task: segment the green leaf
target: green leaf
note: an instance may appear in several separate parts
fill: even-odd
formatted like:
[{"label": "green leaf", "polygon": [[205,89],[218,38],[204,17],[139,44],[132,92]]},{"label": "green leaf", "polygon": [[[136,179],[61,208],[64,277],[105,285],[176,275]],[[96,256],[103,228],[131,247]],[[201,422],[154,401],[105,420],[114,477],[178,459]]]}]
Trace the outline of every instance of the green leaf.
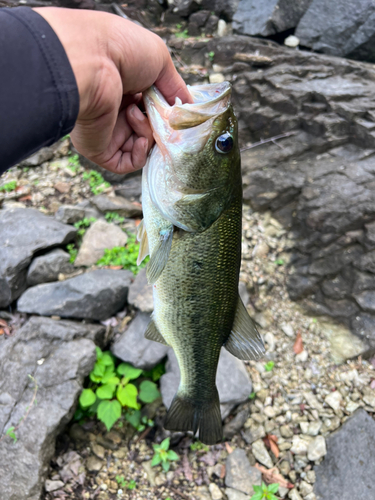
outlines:
[{"label": "green leaf", "polygon": [[161,442],[160,447],[161,450],[165,450],[165,451],[169,449],[170,442],[170,438],[167,438],[165,439]]},{"label": "green leaf", "polygon": [[141,413],[139,410],[135,410],[133,411],[128,411],[125,415],[126,420],[134,427],[135,427],[137,430],[141,422]]},{"label": "green leaf", "polygon": [[79,402],[82,408],[86,408],[92,405],[96,400],[96,396],[92,389],[84,389],[81,394],[79,400]]},{"label": "green leaf", "polygon": [[260,492],[256,493],[252,496],[250,500],[261,500],[265,497],[263,497],[263,492]]},{"label": "green leaf", "polygon": [[106,384],[101,386],[96,390],[96,394],[98,398],[106,400],[108,399],[112,399],[113,396],[116,389],[116,385],[114,384]]},{"label": "green leaf", "polygon": [[253,488],[256,493],[263,493],[263,491],[262,486],[257,485],[253,485]]},{"label": "green leaf", "polygon": [[102,357],[103,353],[103,351],[97,346],[96,345],[96,350],[97,360],[98,360]]},{"label": "green leaf", "polygon": [[106,366],[114,366],[114,361],[112,356],[108,351],[104,352],[100,361]]},{"label": "green leaf", "polygon": [[264,366],[265,370],[268,372],[272,371],[273,368],[275,363],[272,361],[267,362]]},{"label": "green leaf", "polygon": [[165,472],[168,472],[170,468],[170,462],[168,461],[163,461],[162,463],[162,467]]},{"label": "green leaf", "polygon": [[111,371],[109,371],[104,374],[104,375],[101,382],[104,384],[109,383],[117,385],[121,382],[120,381],[118,377],[117,378],[115,372]]},{"label": "green leaf", "polygon": [[102,360],[98,360],[95,364],[92,372],[95,376],[102,377],[103,377],[106,369],[105,365],[100,361]]},{"label": "green leaf", "polygon": [[108,431],[110,430],[116,421],[120,418],[122,409],[120,403],[116,400],[108,401],[110,400],[104,400],[99,404],[97,414],[98,419],[104,423]]},{"label": "green leaf", "polygon": [[15,432],[14,433],[15,428],[16,427],[12,426],[11,427],[7,429],[6,434],[8,436],[16,443],[17,439]]},{"label": "green leaf", "polygon": [[147,403],[151,403],[160,397],[160,393],[155,383],[147,380],[144,380],[140,385],[140,389],[139,398],[142,402]]},{"label": "green leaf", "polygon": [[122,406],[125,406],[136,409],[139,409],[139,405],[137,402],[137,396],[138,392],[136,387],[132,384],[128,384],[125,386],[119,385],[116,395]]},{"label": "green leaf", "polygon": [[269,485],[268,486],[268,491],[272,493],[277,493],[279,487],[279,483],[274,483]]},{"label": "green leaf", "polygon": [[160,454],[156,453],[153,457],[151,463],[151,467],[152,467],[156,466],[160,464],[162,460]]},{"label": "green leaf", "polygon": [[167,453],[167,458],[170,460],[175,461],[173,460],[178,460],[179,458],[179,457],[173,450],[169,450]]},{"label": "green leaf", "polygon": [[273,493],[269,493],[267,499],[270,500],[278,500],[278,499]]},{"label": "green leaf", "polygon": [[95,375],[92,371],[90,374],[90,380],[95,383],[100,383],[100,382],[102,378],[103,377]]},{"label": "green leaf", "polygon": [[141,375],[143,370],[142,369],[138,369],[134,367],[128,363],[121,363],[117,368],[117,372],[120,376],[121,375],[130,380],[136,379]]}]

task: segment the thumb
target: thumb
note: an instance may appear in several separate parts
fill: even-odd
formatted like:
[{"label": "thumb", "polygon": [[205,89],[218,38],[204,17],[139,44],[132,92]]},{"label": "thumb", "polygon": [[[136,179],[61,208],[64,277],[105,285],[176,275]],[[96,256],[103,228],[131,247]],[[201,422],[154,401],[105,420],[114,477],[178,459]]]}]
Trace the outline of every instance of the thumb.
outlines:
[{"label": "thumb", "polygon": [[179,97],[183,103],[193,103],[192,97],[184,81],[177,71],[168,52],[165,61],[164,66],[160,74],[155,83],[155,85],[160,91],[170,105],[173,105],[175,101],[175,97]]}]

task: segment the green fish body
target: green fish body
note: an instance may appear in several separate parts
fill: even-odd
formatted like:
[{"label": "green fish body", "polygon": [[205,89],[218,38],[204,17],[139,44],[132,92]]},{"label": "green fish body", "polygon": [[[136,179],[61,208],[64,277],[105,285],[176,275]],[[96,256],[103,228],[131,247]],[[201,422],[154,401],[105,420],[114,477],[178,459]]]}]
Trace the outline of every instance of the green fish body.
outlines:
[{"label": "green fish body", "polygon": [[144,219],[138,235],[140,242],[140,260],[149,253],[150,259],[147,271],[149,282],[153,283],[154,307],[153,317],[146,333],[147,338],[167,344],[173,348],[179,364],[181,375],[180,386],[166,417],[165,428],[172,430],[199,432],[199,439],[206,444],[214,444],[222,439],[222,427],[218,393],[215,382],[220,351],[222,346],[241,359],[255,359],[263,353],[263,343],[238,294],[238,282],[241,259],[242,192],[240,157],[237,140],[237,122],[229,102],[230,86],[226,83],[219,85],[208,85],[191,88],[195,104],[169,106],[154,88],[146,92],[146,106],[157,145],[151,155],[143,174],[142,199]]}]

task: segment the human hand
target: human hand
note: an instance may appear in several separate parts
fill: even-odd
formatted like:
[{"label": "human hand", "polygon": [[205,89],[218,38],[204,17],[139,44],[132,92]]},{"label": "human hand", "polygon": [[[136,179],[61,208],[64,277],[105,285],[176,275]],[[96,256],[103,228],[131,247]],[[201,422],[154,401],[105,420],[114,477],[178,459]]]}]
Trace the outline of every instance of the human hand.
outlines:
[{"label": "human hand", "polygon": [[176,96],[184,102],[192,102],[191,96],[184,82],[175,69],[167,48],[163,41],[155,34],[129,21],[108,13],[85,10],[75,10],[51,7],[34,8],[51,26],[59,38],[67,54],[77,82],[80,99],[79,115],[71,135],[72,142],[78,151],[92,161],[112,172],[123,174],[142,168],[146,162],[147,156],[154,142],[151,128],[147,118],[136,105],[142,100],[142,92],[154,84],[158,87],[169,103],[173,104]]}]

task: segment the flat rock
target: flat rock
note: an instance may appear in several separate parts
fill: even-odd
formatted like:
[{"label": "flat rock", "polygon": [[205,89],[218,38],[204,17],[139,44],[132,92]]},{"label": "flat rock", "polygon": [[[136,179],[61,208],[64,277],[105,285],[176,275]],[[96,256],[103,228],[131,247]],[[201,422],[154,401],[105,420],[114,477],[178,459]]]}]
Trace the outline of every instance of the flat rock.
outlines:
[{"label": "flat rock", "polygon": [[260,439],[252,443],[252,450],[253,454],[257,461],[264,465],[268,468],[272,468],[273,467],[273,463],[271,458],[268,452],[262,439]]},{"label": "flat rock", "polygon": [[93,204],[97,207],[97,209],[103,213],[108,212],[114,212],[124,217],[138,217],[142,216],[142,208],[140,204],[136,204],[126,199],[121,196],[117,196],[97,195],[91,200]]},{"label": "flat rock", "polygon": [[127,241],[127,235],[120,227],[114,224],[111,224],[102,219],[100,219],[93,223],[83,236],[83,240],[74,263],[74,265],[78,267],[83,266],[90,266],[97,263],[97,262],[104,254],[105,249],[111,249],[115,247],[123,247]]},{"label": "flat rock", "polygon": [[130,363],[134,366],[145,370],[149,370],[159,363],[167,354],[169,348],[162,344],[147,339],[143,337],[150,319],[150,314],[138,312],[135,317],[125,332],[121,335],[119,339],[115,341],[111,348],[111,352],[117,357],[126,362]]},{"label": "flat rock", "polygon": [[55,321],[48,318],[33,317],[9,339],[0,338],[0,436],[10,427],[17,425],[25,414],[33,396],[35,385],[28,375],[32,375],[38,384],[37,395],[37,403],[32,406],[30,411],[16,432],[17,439],[15,443],[8,437],[2,440],[0,448],[0,500],[39,500],[41,496],[49,468],[49,464],[55,450],[55,440],[73,416],[83,381],[93,367],[96,358],[95,343],[87,337],[95,338],[104,335],[106,329],[100,325],[89,325],[68,321]]},{"label": "flat rock", "polygon": [[98,269],[63,281],[38,285],[28,289],[18,301],[18,311],[47,316],[55,315],[66,318],[81,318],[97,320],[103,320],[108,318],[124,307],[127,298],[128,290],[133,274],[129,271],[121,271],[106,269]]},{"label": "flat rock", "polygon": [[59,144],[55,144],[54,146],[42,148],[38,151],[26,159],[21,162],[20,166],[25,167],[35,167],[40,165],[43,163],[52,159]]},{"label": "flat rock", "polygon": [[262,36],[264,37],[285,31],[292,28],[296,27],[300,19],[305,12],[311,0],[291,0],[286,3],[280,0],[266,0],[259,2],[256,0],[240,0],[237,10],[233,18],[233,28],[235,32],[242,34],[253,36]]},{"label": "flat rock", "polygon": [[[220,355],[216,379],[216,384],[218,389],[221,406],[221,412],[222,418],[226,418],[233,407],[247,400],[252,390],[252,384],[243,362],[236,358],[223,348]],[[171,348],[168,350],[168,360],[166,366],[166,373],[161,377],[160,386],[164,405],[169,408],[173,398],[177,391],[180,380],[180,373],[176,356]],[[230,377],[227,376],[230,372]]]},{"label": "flat rock", "polygon": [[338,497],[336,492],[340,491],[340,500],[366,499],[372,497],[373,485],[373,478],[375,474],[375,463],[373,459],[373,451],[375,447],[375,421],[363,409],[359,409],[336,431],[327,437],[326,441],[327,449],[327,454],[322,463],[314,468],[316,475],[316,482],[314,486],[314,492],[319,500],[331,500]]},{"label": "flat rock", "polygon": [[69,224],[73,224],[85,218],[99,218],[103,215],[87,201],[89,200],[85,200],[84,202],[78,205],[61,205],[58,209],[55,214],[55,219],[62,223]]},{"label": "flat rock", "polygon": [[229,487],[240,491],[249,495],[254,494],[253,485],[260,485],[262,478],[261,472],[256,468],[251,466],[244,449],[237,448],[229,455],[226,461],[226,466],[225,485]]},{"label": "flat rock", "polygon": [[70,255],[61,249],[56,249],[37,257],[32,261],[27,274],[27,284],[30,286],[36,285],[42,283],[57,281],[59,273],[64,273],[68,274],[74,271],[74,266],[70,262]]},{"label": "flat rock", "polygon": [[310,442],[308,447],[308,451],[307,455],[309,460],[312,461],[320,460],[323,456],[325,456],[327,452],[325,438],[322,436],[318,436]]},{"label": "flat rock", "polygon": [[226,488],[225,492],[228,498],[228,500],[248,500],[249,498],[249,496],[236,489],[230,488]]},{"label": "flat rock", "polygon": [[150,313],[154,310],[153,293],[153,289],[152,285],[149,285],[147,281],[146,271],[145,267],[139,271],[133,283],[130,285],[128,297],[128,303],[143,312]]},{"label": "flat rock", "polygon": [[119,185],[115,186],[115,194],[131,201],[134,200],[139,201],[142,191],[142,180],[141,176],[136,176],[131,178],[127,179]]},{"label": "flat rock", "polygon": [[15,208],[7,210],[0,210],[0,308],[6,307],[19,297],[26,288],[26,280],[27,268],[31,261],[33,254],[38,251],[65,244],[72,240],[77,232],[73,226],[64,225],[34,209]]}]

